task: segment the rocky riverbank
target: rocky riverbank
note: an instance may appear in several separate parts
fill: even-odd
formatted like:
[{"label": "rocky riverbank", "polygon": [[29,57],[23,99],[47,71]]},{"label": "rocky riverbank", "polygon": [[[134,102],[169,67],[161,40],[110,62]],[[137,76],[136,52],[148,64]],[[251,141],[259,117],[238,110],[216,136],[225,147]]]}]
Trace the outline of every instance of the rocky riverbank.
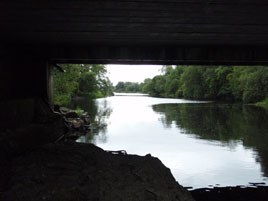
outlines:
[{"label": "rocky riverbank", "polygon": [[106,124],[102,122],[91,122],[90,119],[89,115],[87,113],[80,109],[79,112],[70,109],[65,107],[57,107],[56,111],[61,115],[64,120],[65,124],[68,129],[68,133],[67,131],[64,136],[63,135],[61,139],[58,140],[75,140],[82,136],[87,134],[89,131],[103,129],[106,127]]}]

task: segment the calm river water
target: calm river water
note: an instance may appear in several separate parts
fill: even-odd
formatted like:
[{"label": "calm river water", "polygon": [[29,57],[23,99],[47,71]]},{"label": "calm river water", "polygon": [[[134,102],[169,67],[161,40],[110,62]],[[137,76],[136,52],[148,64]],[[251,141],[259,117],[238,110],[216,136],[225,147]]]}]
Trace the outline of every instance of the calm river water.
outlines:
[{"label": "calm river water", "polygon": [[268,174],[268,111],[258,107],[235,104],[224,104],[208,102],[192,101],[177,99],[155,98],[139,95],[131,95],[127,96],[115,96],[91,101],[87,100],[81,100],[74,103],[73,108],[78,106],[88,112],[92,118],[102,123],[107,123],[107,128],[95,132],[91,132],[77,140],[83,142],[91,142],[106,150],[126,150],[128,154],[132,154],[145,155],[149,153],[154,156],[159,158],[166,166],[170,168],[176,180],[184,186],[190,186],[194,188],[207,187],[211,185],[216,186],[223,186],[250,185],[248,182],[268,184],[267,178]]}]

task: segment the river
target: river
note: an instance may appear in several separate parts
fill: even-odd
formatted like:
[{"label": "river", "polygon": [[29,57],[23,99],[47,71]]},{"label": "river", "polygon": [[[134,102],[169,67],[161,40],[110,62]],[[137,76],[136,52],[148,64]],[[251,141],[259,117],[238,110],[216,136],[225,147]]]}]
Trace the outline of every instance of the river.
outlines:
[{"label": "river", "polygon": [[199,188],[215,186],[234,186],[241,185],[248,186],[252,183],[262,183],[262,185],[268,185],[268,111],[259,107],[236,104],[232,104],[196,101],[192,101],[180,99],[154,98],[138,94],[117,94],[117,96],[93,100],[79,100],[73,103],[72,107],[79,107],[88,112],[92,119],[102,124],[107,124],[106,128],[96,131],[89,131],[87,135],[78,139],[79,142],[92,143],[106,150],[124,150],[129,154],[145,155],[149,153],[153,156],[158,157],[171,171],[176,180],[182,185],[188,187]]}]

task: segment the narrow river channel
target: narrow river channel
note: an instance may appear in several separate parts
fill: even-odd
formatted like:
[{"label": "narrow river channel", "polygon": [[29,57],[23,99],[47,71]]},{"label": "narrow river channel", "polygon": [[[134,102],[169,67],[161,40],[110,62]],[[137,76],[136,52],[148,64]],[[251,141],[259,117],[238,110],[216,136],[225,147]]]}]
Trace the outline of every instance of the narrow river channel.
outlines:
[{"label": "narrow river channel", "polygon": [[247,186],[251,183],[262,183],[267,186],[268,166],[268,111],[262,108],[237,104],[228,104],[177,99],[158,98],[154,98],[138,94],[117,94],[117,96],[93,100],[95,101],[81,100],[73,103],[73,108],[78,106],[89,113],[98,122],[107,124],[106,128],[96,131],[92,131],[78,139],[79,142],[93,143],[106,150],[124,150],[129,154],[145,155],[149,153],[153,156],[158,157],[171,171],[177,181],[184,186],[190,186],[194,188],[200,188],[214,186],[233,186],[242,185]]}]

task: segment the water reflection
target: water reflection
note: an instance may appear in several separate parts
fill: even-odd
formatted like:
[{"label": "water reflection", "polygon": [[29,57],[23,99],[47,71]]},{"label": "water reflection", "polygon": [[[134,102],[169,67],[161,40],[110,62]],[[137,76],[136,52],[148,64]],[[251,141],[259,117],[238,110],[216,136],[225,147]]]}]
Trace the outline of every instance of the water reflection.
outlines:
[{"label": "water reflection", "polygon": [[[82,142],[92,142],[97,145],[106,150],[125,150],[131,154],[145,155],[149,153],[159,158],[166,166],[170,168],[175,178],[184,186],[192,186],[196,188],[204,187],[217,184],[224,186],[246,185],[250,182],[259,182],[266,181],[268,162],[268,125],[266,125],[268,118],[267,111],[257,107],[227,104],[217,104],[194,101],[189,101],[178,99],[166,99],[154,98],[143,96],[116,96],[103,99],[98,99],[94,101],[94,105],[95,109],[87,110],[95,112],[94,120],[106,122],[108,125],[105,130],[99,130],[95,135],[91,133],[79,139]],[[80,104],[77,105],[87,111],[85,107]]]},{"label": "water reflection", "polygon": [[161,104],[159,105],[154,105],[153,108],[154,111],[163,115],[161,121],[166,128],[170,127],[174,122],[177,128],[183,129],[186,134],[193,134],[196,138],[205,139],[210,141],[221,142],[219,145],[228,146],[232,149],[235,149],[241,142],[244,147],[253,149],[256,153],[255,160],[261,163],[262,171],[265,176],[268,176],[268,121],[268,111],[260,107],[232,104]]},{"label": "water reflection", "polygon": [[89,115],[90,121],[90,122],[94,122],[97,114],[98,114],[98,104],[97,104],[95,99],[85,98],[81,98],[83,97],[73,100],[68,106],[68,108],[72,109],[76,110],[74,109],[80,108],[85,111]]},{"label": "water reflection", "polygon": [[106,136],[108,120],[112,112],[112,108],[109,106],[109,102],[105,98],[103,99],[99,99],[95,100],[95,99],[84,98],[80,98],[71,102],[71,103],[68,107],[72,109],[76,109],[79,108],[81,109],[88,114],[91,124],[91,125],[96,128],[88,130],[87,134],[79,138],[78,142],[90,143],[94,143],[95,141],[94,135],[98,135],[99,136],[99,140],[106,144],[107,140],[107,136]]}]

